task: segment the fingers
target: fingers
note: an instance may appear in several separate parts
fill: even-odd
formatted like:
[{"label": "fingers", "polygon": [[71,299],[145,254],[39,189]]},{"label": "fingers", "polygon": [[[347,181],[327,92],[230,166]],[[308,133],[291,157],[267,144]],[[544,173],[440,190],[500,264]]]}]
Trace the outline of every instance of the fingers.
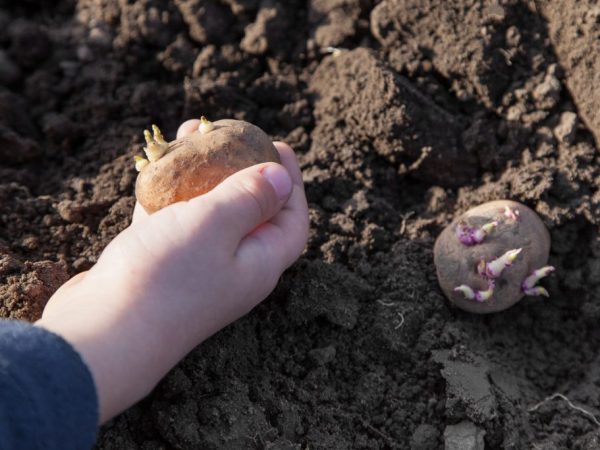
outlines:
[{"label": "fingers", "polygon": [[309,226],[308,207],[303,185],[301,172],[294,151],[286,144],[278,142],[274,144],[280,153],[282,163],[290,174],[294,183],[294,187],[289,199],[281,210],[267,223],[251,232],[240,244],[237,254],[239,259],[243,261],[266,261],[276,269],[269,268],[264,270],[282,271],[293,263],[301,254],[306,244],[308,237]]},{"label": "fingers", "polygon": [[192,133],[198,130],[199,124],[200,126],[200,120],[198,119],[190,119],[192,120],[188,120],[181,124],[177,132],[176,137],[179,138],[183,137]]},{"label": "fingers", "polygon": [[282,164],[288,171],[295,185],[303,186],[302,176],[296,156],[292,148],[287,144],[283,142],[275,141],[274,145],[278,151],[281,159]]},{"label": "fingers", "polygon": [[289,199],[294,185],[290,175],[284,166],[274,163],[266,163],[253,166],[233,174],[208,193],[189,201],[186,210],[190,216],[185,218],[193,223],[195,219],[227,245],[231,245],[231,250],[235,251],[241,240],[258,226],[266,222],[277,214]]},{"label": "fingers", "polygon": [[309,227],[309,220],[307,204],[303,188],[295,185],[293,193],[285,207],[269,223],[281,230],[281,233],[275,233],[267,234],[266,230],[258,229],[256,236],[266,241],[272,241],[269,246],[275,250],[283,267],[286,268],[293,264],[303,251],[308,239]]},{"label": "fingers", "polygon": [[149,215],[140,204],[136,201],[132,217],[132,224],[140,221],[148,217]]},{"label": "fingers", "polygon": [[[231,176],[210,192],[198,198],[190,200],[181,212],[180,218],[186,222],[191,230],[200,225],[205,228],[203,234],[212,232],[219,236],[219,241],[229,243],[232,251],[240,250],[240,254],[254,254],[262,252],[259,256],[273,258],[274,263],[287,267],[293,263],[303,250],[308,234],[308,213],[301,172],[295,155],[290,146],[282,142],[274,143],[280,155],[282,165],[270,163],[254,166],[239,172]],[[180,138],[196,131],[200,122],[197,118],[184,122],[178,129],[176,137]],[[132,223],[145,219],[149,216],[140,205],[136,203]],[[248,249],[241,249],[244,244]]]},{"label": "fingers", "polygon": [[288,170],[292,177],[295,186],[290,198],[280,213],[275,216],[271,221],[272,224],[283,230],[284,242],[275,242],[275,247],[281,249],[283,263],[288,267],[300,256],[308,240],[309,224],[308,208],[301,171],[295,154],[290,146],[281,142],[276,142],[275,144],[280,153],[282,163]]},{"label": "fingers", "polygon": [[295,262],[301,254],[307,242],[309,226],[308,211],[302,190],[299,186],[294,186],[294,190],[287,205],[272,219],[255,230],[243,239],[238,248],[237,256],[242,266],[246,265],[251,269],[256,268],[260,270],[256,263],[268,263],[264,269],[274,273],[278,277],[281,273]]}]

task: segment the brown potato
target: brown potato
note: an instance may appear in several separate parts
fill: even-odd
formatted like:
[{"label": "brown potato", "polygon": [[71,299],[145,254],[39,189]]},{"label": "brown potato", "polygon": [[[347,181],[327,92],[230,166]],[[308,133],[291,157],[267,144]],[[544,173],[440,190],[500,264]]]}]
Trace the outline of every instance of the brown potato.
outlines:
[{"label": "brown potato", "polygon": [[[550,235],[541,220],[536,213],[524,205],[510,200],[500,200],[486,203],[471,209],[455,220],[444,229],[436,241],[434,249],[434,261],[440,286],[445,295],[453,304],[466,311],[477,313],[489,313],[501,311],[517,303],[524,296],[523,282],[535,270],[542,268],[547,263],[550,247]],[[483,300],[468,299],[464,292],[455,290],[458,286],[465,285],[475,290],[484,291],[488,289],[490,279],[480,273],[481,261],[490,262],[511,250],[522,249],[512,264],[504,268],[497,278],[492,278],[494,287],[490,298]],[[464,244],[457,234],[457,228],[463,225],[475,229],[492,222],[498,223],[481,242]],[[518,217],[511,218],[505,214],[507,206],[510,211],[517,211]],[[554,268],[548,268],[549,273]]]},{"label": "brown potato", "polygon": [[233,173],[256,164],[266,162],[280,162],[279,154],[268,135],[259,128],[247,122],[235,120],[220,120],[212,123],[213,129],[205,134],[198,131],[169,143],[165,154],[156,161],[146,164],[140,172],[136,182],[136,198],[148,213],[152,213],[173,203],[190,199],[208,192]]}]

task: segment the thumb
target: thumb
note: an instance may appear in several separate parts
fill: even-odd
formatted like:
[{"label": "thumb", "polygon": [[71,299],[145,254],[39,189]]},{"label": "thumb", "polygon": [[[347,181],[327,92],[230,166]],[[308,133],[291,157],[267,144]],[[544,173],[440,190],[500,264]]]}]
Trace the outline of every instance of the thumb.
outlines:
[{"label": "thumb", "polygon": [[230,176],[208,193],[189,201],[187,208],[206,214],[206,207],[210,207],[210,221],[217,229],[215,234],[224,237],[223,242],[230,242],[236,247],[243,238],[259,226],[274,217],[282,208],[288,200],[293,188],[293,183],[290,175],[284,166],[276,163],[266,163],[249,167]]}]

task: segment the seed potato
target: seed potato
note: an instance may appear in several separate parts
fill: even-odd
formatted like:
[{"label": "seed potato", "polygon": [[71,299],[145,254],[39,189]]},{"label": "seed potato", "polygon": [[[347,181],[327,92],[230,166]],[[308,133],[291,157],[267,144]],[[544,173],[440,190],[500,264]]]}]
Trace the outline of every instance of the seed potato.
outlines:
[{"label": "seed potato", "polygon": [[158,128],[154,127],[154,138],[146,131],[146,138],[148,145],[145,150],[149,160],[136,157],[136,166],[140,172],[137,178],[135,192],[138,201],[148,213],[153,213],[173,203],[190,199],[208,192],[233,173],[256,164],[267,162],[280,162],[279,154],[268,135],[259,128],[247,122],[229,119],[210,122],[203,118],[198,131],[169,143],[165,142]]},{"label": "seed potato", "polygon": [[[518,302],[528,291],[530,295],[548,295],[544,288],[532,286],[530,290],[524,287],[525,280],[535,271],[542,268],[545,276],[555,269],[549,266],[544,267],[548,260],[550,247],[550,235],[543,223],[534,211],[522,204],[508,200],[500,200],[486,203],[470,209],[444,229],[436,241],[434,248],[434,261],[440,286],[447,298],[455,305],[463,310],[475,313],[491,313],[504,310]],[[489,263],[495,260],[500,262],[494,268],[501,274],[490,274],[494,267],[486,268],[483,262]],[[469,288],[475,293],[488,298],[468,298]],[[488,231],[479,238],[471,240],[482,228]],[[464,229],[471,231],[470,236],[465,236]],[[504,258],[505,266],[498,258]],[[530,278],[534,285],[537,281]]]}]

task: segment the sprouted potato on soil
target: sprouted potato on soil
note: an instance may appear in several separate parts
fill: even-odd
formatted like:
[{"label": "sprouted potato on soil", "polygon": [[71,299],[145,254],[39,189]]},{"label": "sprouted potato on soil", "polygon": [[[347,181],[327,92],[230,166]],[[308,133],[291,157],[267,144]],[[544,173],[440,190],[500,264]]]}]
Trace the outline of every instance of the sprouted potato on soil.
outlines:
[{"label": "sprouted potato on soil", "polygon": [[147,159],[139,156],[135,156],[135,166],[139,173],[136,183],[136,198],[148,213],[152,213],[173,203],[190,199],[208,192],[226,178],[239,170],[264,162],[280,162],[279,154],[268,135],[258,127],[247,122],[229,119],[212,122],[202,117],[197,131],[189,135],[167,143],[157,125],[152,125],[152,133],[146,129],[144,134],[147,145],[144,149]]},{"label": "sprouted potato on soil", "polygon": [[548,291],[537,282],[554,271],[554,267],[547,265],[550,247],[550,236],[540,218],[530,208],[516,202],[507,200],[499,200],[486,203],[470,209],[444,229],[436,241],[434,249],[434,259],[439,283],[445,295],[453,304],[466,311],[478,313],[491,313],[506,309],[518,302],[524,296],[549,296]]}]

